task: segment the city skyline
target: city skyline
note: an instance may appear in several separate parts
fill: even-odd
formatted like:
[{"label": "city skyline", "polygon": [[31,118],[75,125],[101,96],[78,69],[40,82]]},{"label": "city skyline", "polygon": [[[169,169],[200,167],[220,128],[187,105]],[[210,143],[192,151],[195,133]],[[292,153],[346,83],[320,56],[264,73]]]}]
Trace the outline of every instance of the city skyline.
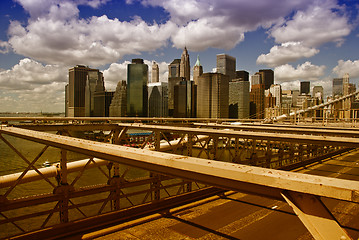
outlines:
[{"label": "city skyline", "polygon": [[342,78],[345,73],[349,73],[350,82],[357,84],[359,79],[358,14],[359,4],[353,0],[342,1],[326,0],[306,0],[296,3],[289,1],[227,1],[179,1],[173,0],[167,1],[141,0],[113,1],[103,0],[81,1],[6,0],[0,2],[0,102],[0,111],[64,112],[65,85],[68,81],[68,69],[79,64],[87,65],[103,72],[107,89],[114,91],[119,80],[126,80],[126,65],[134,58],[143,58],[150,68],[153,61],[158,63],[160,81],[167,81],[168,65],[175,59],[180,58],[185,45],[188,49],[192,71],[198,55],[204,72],[211,72],[216,66],[216,55],[224,53],[237,58],[236,70],[247,70],[251,76],[260,69],[272,68],[275,73],[275,83],[283,85],[283,89],[300,89],[300,81],[310,81],[311,88],[317,85],[323,86],[326,97],[332,93],[332,78]]}]

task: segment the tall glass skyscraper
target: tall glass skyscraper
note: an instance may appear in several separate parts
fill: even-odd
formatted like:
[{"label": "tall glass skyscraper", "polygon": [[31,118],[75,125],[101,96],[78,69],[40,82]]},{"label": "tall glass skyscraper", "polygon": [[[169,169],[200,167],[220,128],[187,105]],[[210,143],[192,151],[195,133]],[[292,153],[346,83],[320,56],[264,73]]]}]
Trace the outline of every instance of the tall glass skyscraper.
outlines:
[{"label": "tall glass skyscraper", "polygon": [[133,59],[132,64],[128,64],[127,75],[127,116],[131,116],[146,117],[148,116],[148,92],[147,88],[148,78],[148,65],[143,63],[143,59]]}]

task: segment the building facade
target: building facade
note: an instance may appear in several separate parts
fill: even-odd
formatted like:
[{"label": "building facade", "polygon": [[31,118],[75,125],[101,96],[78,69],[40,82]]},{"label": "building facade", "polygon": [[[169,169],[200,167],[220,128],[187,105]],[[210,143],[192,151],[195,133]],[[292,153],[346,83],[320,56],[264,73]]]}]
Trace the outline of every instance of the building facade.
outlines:
[{"label": "building facade", "polygon": [[174,117],[179,118],[195,118],[196,116],[197,104],[197,85],[195,85],[193,81],[182,81],[174,87]]},{"label": "building facade", "polygon": [[199,56],[197,56],[197,60],[193,69],[193,80],[196,85],[197,85],[198,81],[198,79],[203,73],[203,67],[201,66]]},{"label": "building facade", "polygon": [[257,73],[261,74],[263,83],[265,86],[265,90],[269,89],[272,84],[274,84],[274,71],[271,69],[262,69]]},{"label": "building facade", "polygon": [[[252,112],[250,112],[251,118],[258,119],[262,119],[264,118],[265,102],[265,86],[262,79],[262,74],[258,73],[254,74],[256,75],[252,75],[251,80],[252,80],[250,96],[250,103],[251,101],[253,106],[252,108]],[[253,112],[254,108],[256,112]]]},{"label": "building facade", "polygon": [[226,54],[218,54],[217,57],[217,73],[219,73],[230,76],[229,77],[229,81],[236,78],[236,58],[233,57]]},{"label": "building facade", "polygon": [[304,81],[300,82],[300,94],[302,94],[306,95],[310,94],[310,82],[308,81]]},{"label": "building facade", "polygon": [[269,90],[272,95],[275,99],[275,106],[277,107],[281,107],[282,99],[282,89],[280,84],[273,84],[271,85]]},{"label": "building facade", "polygon": [[180,77],[184,78],[186,81],[190,81],[190,61],[188,52],[186,47],[185,47],[181,56],[180,67]]},{"label": "building facade", "polygon": [[134,117],[138,116],[139,117],[147,117],[148,109],[148,93],[147,89],[148,77],[148,65],[143,63],[143,59],[133,59],[132,64],[128,64],[127,75],[127,116]]},{"label": "building facade", "polygon": [[97,69],[92,69],[86,66],[78,65],[69,69],[69,82],[67,88],[66,86],[67,92],[66,97],[65,101],[66,101],[65,105],[67,109],[65,111],[68,117],[86,117],[86,96],[85,98],[86,90],[86,85],[89,78],[89,74],[92,76],[97,76],[96,80],[97,79],[101,79],[103,81],[102,73]]},{"label": "building facade", "polygon": [[197,91],[197,118],[228,118],[229,100],[229,76],[219,73],[205,73],[200,76],[198,80]]},{"label": "building facade", "polygon": [[250,100],[250,84],[248,80],[247,81],[242,78],[238,79],[233,79],[233,80],[229,82],[229,118],[241,119],[245,119],[249,118]]},{"label": "building facade", "polygon": [[153,83],[149,83],[148,86],[148,116],[151,117],[167,117],[168,115],[168,83],[164,82],[155,82]]},{"label": "building facade", "polygon": [[338,96],[342,96],[343,94],[343,78],[334,78],[332,84],[333,82],[332,89],[332,95],[333,97]]},{"label": "building facade", "polygon": [[112,117],[124,117],[126,116],[127,108],[127,86],[126,81],[123,80],[118,82],[112,101],[109,108],[109,116]]},{"label": "building facade", "polygon": [[154,61],[152,65],[151,78],[151,83],[154,83],[159,82],[159,67],[157,63],[155,62]]}]

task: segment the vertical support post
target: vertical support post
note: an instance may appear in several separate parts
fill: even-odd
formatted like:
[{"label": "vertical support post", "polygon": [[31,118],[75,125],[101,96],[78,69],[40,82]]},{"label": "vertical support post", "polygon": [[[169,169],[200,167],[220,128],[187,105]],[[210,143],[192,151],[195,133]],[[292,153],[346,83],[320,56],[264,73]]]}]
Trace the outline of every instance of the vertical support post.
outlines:
[{"label": "vertical support post", "polygon": [[[153,201],[157,201],[160,200],[160,185],[161,181],[160,179],[160,175],[152,172],[150,172],[150,176],[152,180],[150,187],[152,192],[151,196]],[[160,151],[160,146],[161,136],[160,131],[155,131],[155,149],[156,151]]]},{"label": "vertical support post", "polygon": [[188,137],[187,142],[187,156],[192,156],[193,140],[193,134],[187,134],[187,139]]}]

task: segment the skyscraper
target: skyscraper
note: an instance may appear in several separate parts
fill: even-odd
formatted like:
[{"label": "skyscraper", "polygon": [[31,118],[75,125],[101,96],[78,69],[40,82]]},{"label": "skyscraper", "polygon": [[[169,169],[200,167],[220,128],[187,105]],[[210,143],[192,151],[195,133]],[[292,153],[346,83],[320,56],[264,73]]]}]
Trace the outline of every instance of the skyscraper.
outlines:
[{"label": "skyscraper", "polygon": [[151,83],[154,83],[159,82],[159,67],[157,63],[155,62],[153,62],[152,66],[151,79]]},{"label": "skyscraper", "polygon": [[190,64],[189,55],[186,47],[185,47],[181,56],[180,67],[180,77],[183,77],[186,81],[190,81]]},{"label": "skyscraper", "polygon": [[199,56],[198,54],[196,63],[193,69],[193,80],[196,85],[198,81],[198,79],[203,73],[203,68],[200,63]]},{"label": "skyscraper", "polygon": [[148,65],[143,63],[143,59],[132,59],[132,64],[128,64],[127,75],[127,115],[130,116],[147,117],[148,105],[148,94],[147,90],[148,76]]},{"label": "skyscraper", "polygon": [[233,80],[229,82],[229,118],[241,119],[245,119],[249,118],[250,96],[249,97],[250,84],[248,80],[247,81],[242,79],[243,78],[239,78],[237,79],[233,79]]},{"label": "skyscraper", "polygon": [[127,88],[126,81],[123,80],[118,82],[115,93],[110,106],[109,109],[109,116],[112,117],[122,117],[126,116],[127,104]]},{"label": "skyscraper", "polygon": [[271,85],[269,90],[272,95],[275,99],[275,106],[279,107],[281,106],[282,98],[282,92],[281,85],[279,84],[273,84]]},{"label": "skyscraper", "polygon": [[184,78],[182,77],[180,77],[180,66],[181,60],[179,59],[174,59],[168,67],[169,74],[168,75],[168,105],[169,111],[168,116],[173,117],[174,109],[174,89],[175,85],[179,84]]},{"label": "skyscraper", "polygon": [[332,84],[333,82],[332,89],[332,93],[333,97],[337,95],[342,96],[343,94],[343,78],[334,78]]},{"label": "skyscraper", "polygon": [[265,90],[269,89],[272,84],[274,84],[274,71],[271,69],[263,69],[259,70],[259,72],[262,76],[262,80],[265,88]]},{"label": "skyscraper", "polygon": [[308,81],[304,81],[300,82],[300,94],[303,94],[308,95],[310,92],[310,82]]},{"label": "skyscraper", "polygon": [[226,54],[218,54],[217,57],[217,72],[220,73],[224,74],[229,76],[229,81],[230,81],[236,77],[236,58],[233,57]]},{"label": "skyscraper", "polygon": [[349,74],[347,73],[345,73],[343,77],[343,95],[345,96],[349,94]]},{"label": "skyscraper", "polygon": [[323,92],[323,87],[321,86],[314,86],[313,89],[313,93],[312,93],[314,98],[318,98],[323,100],[324,98],[323,94],[324,90]]},{"label": "skyscraper", "polygon": [[98,79],[96,82],[96,86],[93,98],[94,98],[94,110],[92,115],[90,116],[101,117],[102,117],[106,115],[106,109],[105,111],[106,101],[106,94],[103,80]]},{"label": "skyscraper", "polygon": [[229,94],[229,76],[218,73],[204,73],[198,78],[197,93],[197,117],[202,118],[228,118]]},{"label": "skyscraper", "polygon": [[[81,65],[77,65],[77,66],[69,69],[69,83],[67,89],[66,104],[67,108],[66,112],[68,117],[82,117],[86,116],[86,88],[87,80],[89,80],[89,91],[96,83],[97,80],[100,79],[103,81],[102,73],[97,69],[92,69],[88,67]],[[92,87],[90,87],[91,83]]]},{"label": "skyscraper", "polygon": [[174,112],[173,116],[177,118],[185,118],[196,117],[197,101],[197,85],[195,85],[193,81],[181,81],[179,84],[175,85],[174,90]]},{"label": "skyscraper", "polygon": [[156,82],[154,83],[149,83],[148,86],[148,116],[151,117],[167,117],[168,115],[168,83],[164,82]]},{"label": "skyscraper", "polygon": [[264,118],[265,94],[265,86],[262,79],[262,74],[258,73],[254,74],[256,75],[252,75],[252,80],[250,96],[250,100],[253,104],[253,111],[255,108],[255,112],[251,112],[251,117],[254,118],[258,119],[262,119]]}]

